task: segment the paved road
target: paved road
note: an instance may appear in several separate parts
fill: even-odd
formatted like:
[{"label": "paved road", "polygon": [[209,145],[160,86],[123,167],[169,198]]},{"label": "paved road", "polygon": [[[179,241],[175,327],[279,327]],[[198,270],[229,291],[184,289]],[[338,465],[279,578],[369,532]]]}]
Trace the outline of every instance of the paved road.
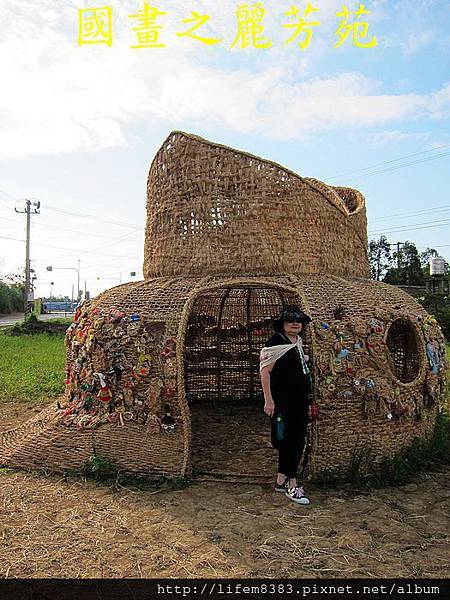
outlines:
[{"label": "paved road", "polygon": [[[0,315],[0,327],[4,326],[8,326],[23,320],[24,316],[24,313],[13,313],[9,315]],[[56,312],[48,314],[39,315],[39,320],[48,320],[58,318],[71,318],[73,315],[73,313]]]}]

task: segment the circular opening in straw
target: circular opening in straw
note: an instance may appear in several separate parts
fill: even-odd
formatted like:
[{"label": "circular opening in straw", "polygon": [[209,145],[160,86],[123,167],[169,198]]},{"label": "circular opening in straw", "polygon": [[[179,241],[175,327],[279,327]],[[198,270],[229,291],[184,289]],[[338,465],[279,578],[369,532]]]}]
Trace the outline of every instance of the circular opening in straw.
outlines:
[{"label": "circular opening in straw", "polygon": [[420,369],[420,359],[418,338],[416,330],[411,322],[405,318],[400,318],[393,321],[389,326],[386,337],[386,343],[388,351],[390,368],[397,379],[404,383],[410,383],[419,375]]}]

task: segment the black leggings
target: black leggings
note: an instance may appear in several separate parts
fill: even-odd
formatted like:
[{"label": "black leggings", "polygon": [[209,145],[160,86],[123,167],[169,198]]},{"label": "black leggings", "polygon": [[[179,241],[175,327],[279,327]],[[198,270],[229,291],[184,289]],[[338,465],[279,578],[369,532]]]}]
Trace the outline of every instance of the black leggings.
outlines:
[{"label": "black leggings", "polygon": [[289,422],[284,439],[278,442],[278,472],[284,474],[290,478],[295,478],[302,456],[306,442],[307,424],[306,419],[302,419]]}]

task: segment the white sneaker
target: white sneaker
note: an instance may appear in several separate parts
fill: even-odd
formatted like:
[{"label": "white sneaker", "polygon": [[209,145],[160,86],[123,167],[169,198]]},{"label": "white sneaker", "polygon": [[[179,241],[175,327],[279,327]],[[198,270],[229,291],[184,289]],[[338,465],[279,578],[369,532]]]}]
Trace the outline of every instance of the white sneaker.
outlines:
[{"label": "white sneaker", "polygon": [[303,486],[297,486],[292,488],[288,488],[285,494],[288,498],[294,502],[305,505],[310,504],[310,500],[305,496]]}]

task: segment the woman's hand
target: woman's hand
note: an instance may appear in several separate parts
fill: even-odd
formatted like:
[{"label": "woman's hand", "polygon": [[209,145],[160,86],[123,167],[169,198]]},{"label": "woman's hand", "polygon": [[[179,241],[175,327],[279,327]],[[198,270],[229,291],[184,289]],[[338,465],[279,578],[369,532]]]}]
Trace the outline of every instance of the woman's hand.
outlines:
[{"label": "woman's hand", "polygon": [[275,411],[275,406],[272,398],[268,400],[266,400],[264,406],[264,413],[271,417],[272,417]]}]

